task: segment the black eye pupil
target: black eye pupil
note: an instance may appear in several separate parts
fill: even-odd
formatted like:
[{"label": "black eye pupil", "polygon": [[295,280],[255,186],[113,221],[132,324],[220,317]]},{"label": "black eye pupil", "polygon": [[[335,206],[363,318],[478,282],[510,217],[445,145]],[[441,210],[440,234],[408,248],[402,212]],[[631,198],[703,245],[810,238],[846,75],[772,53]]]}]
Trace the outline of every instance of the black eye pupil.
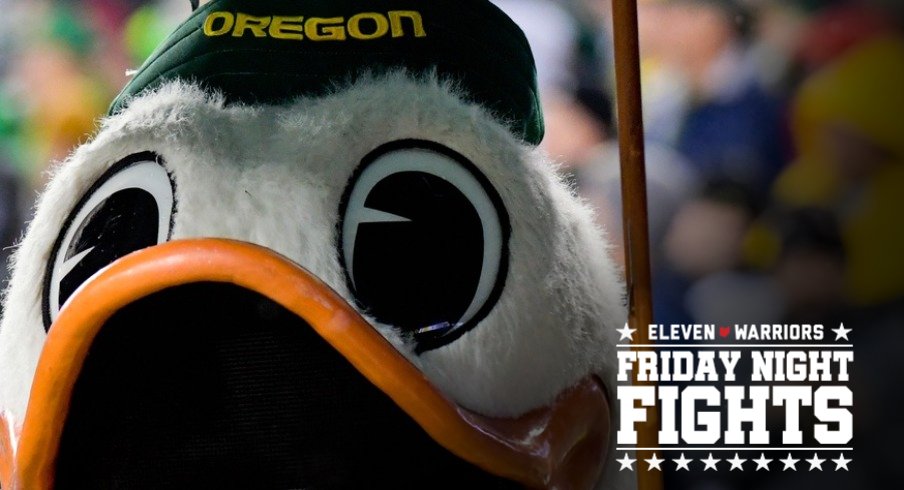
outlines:
[{"label": "black eye pupil", "polygon": [[60,280],[59,304],[63,304],[81,284],[102,268],[116,260],[134,251],[157,244],[159,215],[157,203],[153,196],[145,190],[136,188],[120,190],[99,203],[77,229],[70,245],[65,252],[65,260],[71,260],[84,251],[91,250]]},{"label": "black eye pupil", "polygon": [[168,239],[175,207],[175,184],[161,157],[154,152],[140,152],[128,156],[109,167],[82,196],[72,209],[57,238],[45,274],[42,299],[44,326],[48,331],[65,302],[70,299],[78,288],[103,268],[128,254],[157,244]]},{"label": "black eye pupil", "polygon": [[451,343],[479,324],[490,312],[501,295],[507,273],[509,222],[502,200],[490,182],[470,160],[451,149],[433,142],[418,140],[402,140],[384,144],[366,156],[350,180],[340,204],[339,246],[347,281],[358,305],[378,322],[401,331],[419,354]]},{"label": "black eye pupil", "polygon": [[474,297],[480,277],[484,248],[481,219],[470,201],[453,185],[436,176],[421,172],[400,172],[385,178],[375,186],[365,201],[366,207],[404,217],[410,221],[363,223],[359,225],[354,254],[355,293],[361,303],[370,307],[369,312],[379,321],[396,326],[404,331],[420,336],[442,334],[443,328],[431,329],[427,327],[446,324],[453,325],[462,317]]}]

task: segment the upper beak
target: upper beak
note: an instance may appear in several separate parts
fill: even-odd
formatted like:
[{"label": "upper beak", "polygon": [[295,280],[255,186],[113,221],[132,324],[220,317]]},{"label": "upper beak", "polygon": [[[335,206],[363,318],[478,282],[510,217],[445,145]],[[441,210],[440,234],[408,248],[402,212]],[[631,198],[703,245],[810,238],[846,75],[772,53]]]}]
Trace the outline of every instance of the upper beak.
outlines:
[{"label": "upper beak", "polygon": [[54,488],[57,459],[75,385],[95,339],[111,316],[136,301],[169,288],[203,282],[232,284],[267,297],[303,320],[365,378],[388,397],[445,450],[487,472],[531,488],[591,489],[602,473],[609,433],[609,406],[600,381],[591,376],[561,394],[553,404],[512,420],[481,416],[449,401],[427,378],[328,286],[293,262],[258,245],[220,239],[178,240],[136,252],[104,269],[72,296],[50,329],[37,366],[24,421],[11,420],[11,414],[0,414],[0,483],[4,488],[37,490]]}]

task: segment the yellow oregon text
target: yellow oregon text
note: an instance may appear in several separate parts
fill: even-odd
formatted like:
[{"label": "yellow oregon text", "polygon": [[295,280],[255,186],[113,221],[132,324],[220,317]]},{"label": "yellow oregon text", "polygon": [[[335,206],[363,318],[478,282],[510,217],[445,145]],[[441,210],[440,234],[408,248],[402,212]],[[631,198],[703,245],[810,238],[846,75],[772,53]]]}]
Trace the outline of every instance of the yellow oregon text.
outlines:
[{"label": "yellow oregon text", "polygon": [[349,17],[255,16],[240,12],[214,11],[204,19],[203,31],[206,36],[213,37],[228,35],[235,37],[273,38],[287,40],[332,41],[344,41],[350,38],[360,40],[372,40],[385,37],[398,38],[412,36],[416,38],[426,37],[422,16],[419,12],[398,10],[385,13],[371,12],[362,12]]}]

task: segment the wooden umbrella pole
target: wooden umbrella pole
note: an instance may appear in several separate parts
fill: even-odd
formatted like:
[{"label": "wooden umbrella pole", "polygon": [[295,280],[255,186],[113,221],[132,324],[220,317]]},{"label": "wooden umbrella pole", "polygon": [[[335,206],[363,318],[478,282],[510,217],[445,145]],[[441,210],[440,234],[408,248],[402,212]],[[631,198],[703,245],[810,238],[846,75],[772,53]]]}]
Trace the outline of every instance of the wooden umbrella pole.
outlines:
[{"label": "wooden umbrella pole", "polygon": [[[649,344],[648,326],[652,321],[652,304],[644,140],[640,75],[640,62],[637,9],[636,0],[612,0],[612,8],[617,86],[617,108],[618,118],[625,260],[628,301],[628,323],[635,330],[633,344]],[[639,490],[661,490],[662,478],[660,472],[642,469],[642,459],[651,457],[651,451],[637,451],[636,471]],[[647,421],[638,425],[638,447],[657,447],[658,411],[653,407],[649,407]]]}]

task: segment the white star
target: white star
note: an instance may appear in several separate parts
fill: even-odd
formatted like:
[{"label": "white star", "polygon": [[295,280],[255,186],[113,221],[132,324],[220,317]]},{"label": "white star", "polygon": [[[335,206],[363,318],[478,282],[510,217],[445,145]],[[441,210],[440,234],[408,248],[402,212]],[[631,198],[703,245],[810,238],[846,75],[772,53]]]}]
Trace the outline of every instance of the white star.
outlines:
[{"label": "white star", "polygon": [[748,460],[739,458],[737,452],[732,459],[727,459],[725,460],[731,464],[730,472],[736,469],[743,471],[743,463]]},{"label": "white star", "polygon": [[688,464],[694,460],[690,459],[686,459],[684,453],[681,453],[680,457],[672,460],[677,464],[676,471],[682,469],[689,471]]},{"label": "white star", "polygon": [[711,469],[717,472],[716,464],[722,460],[713,458],[712,453],[710,453],[706,459],[701,459],[705,466],[704,471]]},{"label": "white star", "polygon": [[838,459],[831,460],[836,464],[836,471],[839,471],[843,467],[845,471],[849,471],[848,464],[853,460],[844,458],[843,452]]},{"label": "white star", "polygon": [[616,331],[620,333],[621,336],[619,340],[626,340],[633,341],[633,335],[636,329],[631,329],[627,323],[626,323],[623,329],[616,329]]},{"label": "white star", "polygon": [[813,458],[805,461],[809,463],[810,465],[809,471],[813,471],[815,469],[822,471],[821,465],[826,459],[819,459],[817,454],[815,452]]},{"label": "white star", "polygon": [[757,464],[756,472],[762,469],[769,471],[769,464],[774,460],[770,459],[766,459],[764,453],[761,453],[760,458],[751,460]]},{"label": "white star", "polygon": [[633,472],[633,464],[637,459],[631,459],[627,453],[625,453],[624,458],[615,460],[621,465],[619,472],[627,469]]},{"label": "white star", "polygon": [[655,467],[656,470],[662,471],[660,464],[666,460],[658,458],[656,453],[654,452],[652,458],[644,460],[649,464],[648,471],[652,471]]},{"label": "white star", "polygon": [[791,454],[789,451],[787,458],[778,460],[784,464],[783,472],[789,469],[796,471],[796,464],[801,460],[792,458]]},{"label": "white star", "polygon": [[835,329],[831,329],[831,331],[835,332],[836,336],[836,341],[840,340],[842,337],[849,342],[848,334],[853,330],[845,327],[842,322],[839,327],[839,328]]}]

